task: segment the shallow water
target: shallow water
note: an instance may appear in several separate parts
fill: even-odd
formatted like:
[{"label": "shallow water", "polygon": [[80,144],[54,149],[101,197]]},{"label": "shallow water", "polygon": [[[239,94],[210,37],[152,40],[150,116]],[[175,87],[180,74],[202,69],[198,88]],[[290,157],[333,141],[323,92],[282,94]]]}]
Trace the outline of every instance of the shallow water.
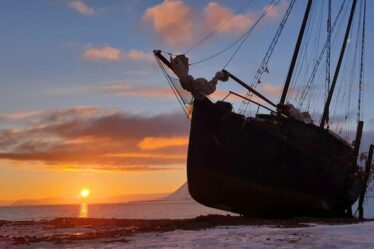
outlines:
[{"label": "shallow water", "polygon": [[[200,215],[217,214],[229,214],[226,212],[209,208],[192,201],[186,202],[142,202],[118,204],[91,204],[83,203],[80,205],[56,205],[34,206],[16,206],[0,207],[0,220],[32,220],[51,219],[59,217],[78,217],[101,218],[117,218],[140,219],[174,219],[193,218]],[[366,218],[374,218],[374,197],[370,197],[365,200],[364,213]],[[355,211],[356,207],[352,210]]]},{"label": "shallow water", "polygon": [[55,205],[33,206],[22,206],[0,207],[0,220],[32,220],[51,219],[59,217],[78,217],[101,218],[117,218],[140,219],[174,219],[193,218],[200,215],[215,214],[227,214],[227,212],[209,208],[192,201],[187,201],[183,202],[143,202],[116,204],[91,204],[83,203],[80,205]]}]

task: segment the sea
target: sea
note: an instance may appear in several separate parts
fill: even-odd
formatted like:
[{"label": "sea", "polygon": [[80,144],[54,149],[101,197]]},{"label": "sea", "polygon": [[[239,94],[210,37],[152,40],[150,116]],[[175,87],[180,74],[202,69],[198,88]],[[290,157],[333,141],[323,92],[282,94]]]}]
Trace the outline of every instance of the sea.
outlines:
[{"label": "sea", "polygon": [[[115,204],[97,204],[83,203],[75,205],[53,205],[31,206],[6,206],[0,207],[0,220],[22,221],[39,220],[48,220],[56,218],[64,217],[98,218],[136,219],[179,219],[194,218],[198,216],[211,214],[230,215],[234,214],[206,207],[193,201],[155,201],[151,202],[139,202]],[[365,218],[374,218],[374,197],[367,197],[365,201],[364,210],[364,214]],[[356,207],[352,210],[355,211]]]},{"label": "sea", "polygon": [[150,201],[148,202],[140,202],[109,204],[96,204],[84,203],[73,205],[51,205],[29,206],[4,206],[0,207],[0,220],[24,221],[31,220],[46,220],[62,217],[101,218],[135,219],[178,219],[193,218],[202,215],[217,214],[226,215],[230,213],[215,209],[209,208],[192,201]]}]

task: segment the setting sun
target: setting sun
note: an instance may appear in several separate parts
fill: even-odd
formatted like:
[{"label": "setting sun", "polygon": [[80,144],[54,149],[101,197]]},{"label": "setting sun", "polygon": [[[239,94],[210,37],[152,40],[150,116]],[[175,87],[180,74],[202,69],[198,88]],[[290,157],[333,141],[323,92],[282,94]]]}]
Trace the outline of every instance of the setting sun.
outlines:
[{"label": "setting sun", "polygon": [[82,189],[80,193],[81,197],[86,198],[89,196],[90,192],[91,191],[87,188],[83,188],[85,189]]}]

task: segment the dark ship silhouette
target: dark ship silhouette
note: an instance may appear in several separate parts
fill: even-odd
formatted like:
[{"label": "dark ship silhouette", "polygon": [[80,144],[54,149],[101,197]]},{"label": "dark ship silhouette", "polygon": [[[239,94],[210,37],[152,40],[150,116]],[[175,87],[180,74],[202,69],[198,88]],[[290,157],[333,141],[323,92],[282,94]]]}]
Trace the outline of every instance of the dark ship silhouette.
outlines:
[{"label": "dark ship silhouette", "polygon": [[[363,121],[358,122],[355,142],[353,146],[332,131],[328,129],[329,107],[341,66],[357,5],[357,1],[353,0],[350,6],[349,18],[333,78],[328,92],[320,125],[311,122],[310,117],[288,105],[285,101],[310,13],[313,0],[308,0],[304,16],[279,104],[275,104],[251,87],[227,71],[221,70],[220,80],[232,79],[247,89],[250,94],[245,96],[229,92],[268,110],[274,110],[269,114],[257,114],[253,117],[246,117],[233,111],[232,105],[228,102],[222,101],[212,102],[204,93],[190,85],[194,83],[211,84],[211,82],[196,80],[180,73],[176,67],[175,57],[168,60],[159,49],[154,51],[156,57],[177,96],[182,100],[186,96],[185,89],[194,96],[188,152],[187,167],[188,185],[191,196],[198,202],[207,206],[249,216],[272,217],[315,216],[352,216],[351,206],[360,197],[360,216],[362,216],[362,199],[365,194],[368,171],[364,172],[358,167],[357,161],[363,126]],[[178,76],[181,86],[177,87],[166,68],[170,69]],[[251,99],[249,95],[255,95],[270,107],[257,103]],[[373,146],[371,146],[366,170],[370,169]],[[262,66],[262,71],[266,71],[267,67]],[[291,8],[295,1],[290,1]],[[284,26],[283,20],[280,26]]]}]

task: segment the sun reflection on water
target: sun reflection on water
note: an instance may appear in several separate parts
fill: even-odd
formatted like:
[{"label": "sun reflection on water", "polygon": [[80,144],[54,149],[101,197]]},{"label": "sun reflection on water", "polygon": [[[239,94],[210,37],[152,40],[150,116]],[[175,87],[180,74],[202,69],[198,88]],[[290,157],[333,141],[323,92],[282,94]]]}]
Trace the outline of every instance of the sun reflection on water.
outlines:
[{"label": "sun reflection on water", "polygon": [[88,204],[86,202],[82,202],[84,203],[81,203],[80,207],[79,218],[87,218],[88,216]]}]

